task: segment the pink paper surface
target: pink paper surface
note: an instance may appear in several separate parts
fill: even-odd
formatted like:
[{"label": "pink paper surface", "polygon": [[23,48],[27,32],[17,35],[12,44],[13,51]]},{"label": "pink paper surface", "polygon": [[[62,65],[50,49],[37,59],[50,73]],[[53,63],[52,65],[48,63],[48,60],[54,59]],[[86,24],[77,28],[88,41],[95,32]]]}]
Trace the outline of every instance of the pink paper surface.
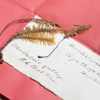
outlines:
[{"label": "pink paper surface", "polygon": [[[28,77],[17,71],[11,66],[5,63],[4,63],[0,65],[0,93],[7,97],[11,100],[59,100],[59,98],[51,93],[51,92],[41,86],[41,85],[34,81],[28,78]],[[29,18],[34,16],[34,12],[35,8],[39,6],[44,0],[19,0],[1,0],[0,3],[0,10],[1,14],[0,19],[0,30],[2,30],[5,26],[7,24],[13,20],[15,20],[25,18]],[[23,28],[27,22],[23,23],[14,23],[2,34],[0,34],[0,48],[5,45],[8,40],[10,39],[15,35],[16,31],[23,29]]]},{"label": "pink paper surface", "polygon": [[67,29],[73,25],[84,24],[91,24],[92,26],[91,30],[87,31],[86,34],[82,34],[78,36],[75,37],[77,40],[85,44],[98,53],[100,53],[100,26],[99,28],[100,24],[100,0],[47,0],[45,3],[38,8],[37,9],[36,11],[35,9],[35,13],[41,16],[45,19],[52,21],[58,24],[64,28]]},{"label": "pink paper surface", "polygon": [[[86,32],[86,33],[75,37],[76,39],[85,44],[91,48],[98,53],[100,53],[100,37],[99,33],[100,17],[100,7],[99,5],[100,1],[98,0],[45,0],[46,2],[40,6],[40,8],[36,10],[36,14],[38,14],[44,18],[50,20],[51,20],[66,29],[74,24],[92,24],[92,28],[91,30]],[[39,85],[39,84],[32,80],[27,77],[21,73],[17,71],[12,67],[5,63],[1,65],[0,66],[0,92],[12,100],[57,100],[61,99],[59,98],[48,91]],[[9,22],[18,18],[24,18],[29,17],[34,15],[34,10],[44,1],[42,0],[1,0],[0,3],[0,11],[2,15],[0,17],[0,30]],[[16,31],[17,31],[24,27],[22,26],[25,24],[20,24],[22,25],[14,25],[7,30],[4,34],[0,36],[0,47],[6,43],[6,40],[12,37],[12,35],[14,35]]]}]

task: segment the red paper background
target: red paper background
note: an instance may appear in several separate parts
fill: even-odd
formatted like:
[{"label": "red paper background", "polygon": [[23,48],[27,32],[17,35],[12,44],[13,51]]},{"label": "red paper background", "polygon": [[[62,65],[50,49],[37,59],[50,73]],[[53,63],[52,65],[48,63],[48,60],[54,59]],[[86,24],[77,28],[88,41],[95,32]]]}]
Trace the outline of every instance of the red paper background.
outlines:
[{"label": "red paper background", "polygon": [[[50,20],[58,24],[62,27],[66,29],[73,25],[74,24],[90,24],[92,25],[92,29],[84,34],[79,35],[75,37],[77,40],[83,43],[90,48],[98,53],[100,53],[100,35],[99,31],[100,19],[100,5],[99,7],[100,1],[98,0],[19,0],[21,1],[15,0],[0,0],[0,10],[1,14],[0,19],[0,29],[1,31],[3,27],[12,20],[14,20],[20,18],[24,18],[34,16],[34,12],[39,15],[48,20]],[[17,71],[12,67],[5,63],[1,65],[0,66],[0,92],[12,100],[59,100],[60,98],[54,95],[39,85],[39,84],[32,80],[27,77],[21,73]],[[16,30],[22,29],[24,24],[20,25],[14,25],[7,30],[4,34],[0,36],[0,46],[5,44],[3,43],[12,36],[11,35],[15,34]]]}]

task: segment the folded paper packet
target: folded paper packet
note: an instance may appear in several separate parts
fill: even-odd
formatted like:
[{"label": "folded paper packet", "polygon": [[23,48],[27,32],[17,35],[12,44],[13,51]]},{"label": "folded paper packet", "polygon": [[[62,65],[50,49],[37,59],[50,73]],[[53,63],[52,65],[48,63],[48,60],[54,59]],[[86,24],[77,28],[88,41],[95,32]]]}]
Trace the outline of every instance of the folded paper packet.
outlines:
[{"label": "folded paper packet", "polygon": [[[45,19],[50,20],[58,24],[64,28],[65,29],[75,24],[90,24],[92,25],[92,29],[85,34],[80,35],[75,37],[77,40],[85,44],[98,53],[100,52],[99,49],[99,42],[100,44],[99,37],[99,1],[95,1],[89,2],[89,0],[80,1],[78,0],[73,1],[65,0],[48,0],[43,3],[35,12],[35,13],[39,15]],[[2,80],[0,83],[0,92],[12,100],[34,100],[32,99],[39,100],[59,100],[60,98],[55,96],[51,93],[42,87],[37,83],[30,79],[14,69],[9,65],[5,63],[1,65],[0,72],[0,80]],[[8,7],[10,10],[8,10],[8,13],[11,9],[9,8],[10,7],[14,8],[13,7],[13,5],[17,3],[18,3],[15,8],[16,8],[14,12],[13,18],[20,18],[27,15],[34,16],[32,15],[33,7],[34,6],[30,6],[31,4],[31,2],[36,2],[35,0],[33,1],[29,1],[24,5],[25,2],[21,1],[21,4],[17,1],[18,2],[14,2],[13,0],[11,1],[11,5]],[[0,37],[1,37],[0,40],[0,44],[1,48],[2,46],[10,36],[11,36],[16,32],[16,28],[13,32],[13,30],[15,26],[13,26],[2,35]],[[1,19],[1,26],[4,24],[6,24],[6,22],[11,20],[12,16],[12,14],[7,21],[6,19],[9,14],[5,13],[7,14],[6,17]],[[7,2],[7,7],[9,3],[7,0],[2,0],[3,3],[4,1],[4,6]],[[17,31],[22,27],[23,27],[23,23],[22,25],[19,29],[19,27],[18,25]],[[37,2],[36,5],[40,6],[39,5]],[[2,12],[4,9],[1,9]],[[16,12],[16,11],[18,11],[17,15]],[[21,5],[21,9],[19,6]],[[6,10],[8,9],[5,7],[3,8],[6,8]],[[39,1],[42,2],[42,1],[43,0]],[[2,21],[4,20],[6,20],[6,21]],[[18,12],[21,11],[23,12]],[[90,4],[91,2],[91,6]],[[5,16],[4,14],[3,16]],[[27,5],[28,4],[30,5]],[[26,9],[23,9],[24,8]]]},{"label": "folded paper packet", "polygon": [[[5,96],[11,100],[59,100],[59,97],[58,97],[54,95],[46,89],[44,89],[41,85],[27,77],[13,68],[13,66],[11,66],[5,62],[4,63],[0,65],[0,94],[4,95]],[[9,23],[13,21],[12,25],[9,26],[9,29],[8,27],[2,35],[0,32],[0,48],[2,48],[6,43],[16,32],[21,30],[28,22],[29,21],[23,22],[23,20],[20,24],[17,22],[15,20],[27,18],[30,18],[34,16],[34,10],[45,0],[19,0],[1,0],[0,3],[0,11],[2,15],[0,17],[0,31]]]}]

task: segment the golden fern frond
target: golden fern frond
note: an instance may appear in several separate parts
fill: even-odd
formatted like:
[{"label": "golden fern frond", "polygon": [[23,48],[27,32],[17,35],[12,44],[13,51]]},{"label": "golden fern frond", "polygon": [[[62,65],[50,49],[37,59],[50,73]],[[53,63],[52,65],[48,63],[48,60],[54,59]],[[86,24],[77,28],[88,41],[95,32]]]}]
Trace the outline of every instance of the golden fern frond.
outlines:
[{"label": "golden fern frond", "polygon": [[46,44],[51,45],[52,45],[56,43],[55,40],[55,35],[54,34],[50,34],[42,32],[27,32],[29,33],[24,34],[26,33],[23,34],[23,33],[16,36],[16,38],[18,38],[30,41],[30,42],[44,44],[45,46]]},{"label": "golden fern frond", "polygon": [[26,27],[25,29],[18,33],[17,34],[16,38],[19,38],[27,40],[33,42],[42,44],[46,44],[51,45],[56,43],[55,40],[55,34],[57,34],[58,30],[62,29],[61,28],[55,24],[52,23],[44,20],[38,19],[34,19],[33,21],[32,30],[30,27]]},{"label": "golden fern frond", "polygon": [[45,20],[37,19],[33,19],[32,23],[33,22],[32,28],[26,27],[25,29],[18,33],[17,34],[16,38],[19,38],[27,40],[33,42],[43,44],[47,44],[49,45],[57,43],[55,41],[55,35],[60,33],[61,34],[62,34],[66,37],[71,37],[81,33],[91,28],[91,25],[73,25],[75,26],[70,29],[71,30],[66,31],[62,30],[62,28],[55,24],[51,22]]},{"label": "golden fern frond", "polygon": [[62,30],[57,24],[52,23],[52,22],[40,19],[33,19],[32,23],[33,21],[33,26],[32,27],[34,31],[38,31],[47,32],[52,32],[52,30],[55,35],[59,29],[59,31]]},{"label": "golden fern frond", "polygon": [[65,37],[71,37],[76,36],[76,35],[84,32],[90,29],[91,27],[91,25],[74,25],[71,30],[62,32],[63,34],[64,32]]}]

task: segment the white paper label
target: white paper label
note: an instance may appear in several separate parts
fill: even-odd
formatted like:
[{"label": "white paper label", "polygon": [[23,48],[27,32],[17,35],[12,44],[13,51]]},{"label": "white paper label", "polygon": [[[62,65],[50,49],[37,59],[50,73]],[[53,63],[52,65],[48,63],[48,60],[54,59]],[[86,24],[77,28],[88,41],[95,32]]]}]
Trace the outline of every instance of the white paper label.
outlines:
[{"label": "white paper label", "polygon": [[46,58],[40,59],[37,58],[38,55],[48,55],[50,51],[51,52],[54,47],[48,47],[36,45],[32,43],[23,41],[24,40],[14,40],[3,50],[4,58],[5,61],[10,64],[19,71],[32,78],[33,79],[34,79],[40,83],[45,87],[49,89],[62,98],[62,99],[67,100],[100,100],[100,56],[95,53],[94,52],[83,45],[77,42],[76,40],[69,38],[70,39],[65,39],[50,57]]}]

